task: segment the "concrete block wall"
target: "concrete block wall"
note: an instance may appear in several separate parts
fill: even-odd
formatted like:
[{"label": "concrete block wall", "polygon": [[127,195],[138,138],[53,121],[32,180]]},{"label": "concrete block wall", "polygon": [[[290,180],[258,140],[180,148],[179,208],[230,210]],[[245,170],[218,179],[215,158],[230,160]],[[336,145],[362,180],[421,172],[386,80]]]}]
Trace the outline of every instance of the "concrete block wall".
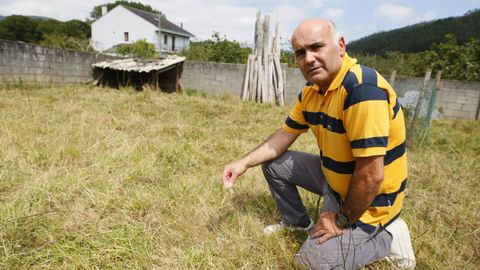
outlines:
[{"label": "concrete block wall", "polygon": [[245,73],[246,69],[246,65],[242,64],[230,64],[209,62],[191,61],[186,61],[184,64],[184,68],[181,79],[181,84],[183,88],[202,90],[209,93],[218,94],[228,93],[235,96],[240,96],[242,91]]},{"label": "concrete block wall", "polygon": [[480,82],[470,82],[445,80],[441,82],[440,89],[437,95],[436,103],[436,107],[442,115],[442,118],[461,119],[476,119],[478,109],[480,105]]},{"label": "concrete block wall", "polygon": [[289,105],[293,105],[295,102],[298,95],[305,85],[306,81],[298,68],[287,68],[285,69],[286,73],[286,104]]},{"label": "concrete block wall", "polygon": [[[246,65],[242,64],[232,64],[196,61],[186,61],[184,64],[184,69],[182,74],[181,83],[183,88],[198,89],[213,94],[219,94],[228,93],[236,96],[240,96],[242,91],[245,77]],[[286,73],[286,82],[287,86],[286,93],[286,104],[293,104],[299,92],[306,83],[299,70],[295,68],[286,68],[284,65],[284,69]]]},{"label": "concrete block wall", "polygon": [[[110,59],[117,59],[118,57],[38,46],[14,41],[0,40],[0,83],[46,83],[50,84],[73,83],[83,83],[92,81],[92,64],[98,62]],[[221,94],[228,93],[235,96],[240,96],[243,87],[246,65],[242,64],[232,64],[192,61],[185,61],[181,82],[183,87],[202,90],[214,94]],[[446,118],[476,119],[478,109],[480,105],[480,82],[467,82],[442,80],[437,96],[436,109],[440,112],[439,117]],[[286,104],[292,106],[299,92],[306,83],[298,68],[287,68],[283,66],[286,76]],[[408,91],[415,91],[422,84],[423,78],[412,78],[398,77],[394,86],[399,96],[403,96]]]},{"label": "concrete block wall", "polygon": [[[182,78],[182,86],[185,88],[190,88],[202,90],[214,94],[222,94],[226,92],[240,97],[244,80],[246,66],[242,64],[231,64],[191,61],[186,61]],[[480,82],[468,82],[443,80],[438,91],[435,109],[439,112],[439,117],[449,119],[476,119],[478,107],[480,106]],[[302,89],[306,82],[298,68],[284,68],[286,75],[286,105],[293,105],[298,94]],[[409,77],[397,77],[394,86],[397,93],[400,97],[409,91],[418,91],[423,83],[423,78]]]},{"label": "concrete block wall", "polygon": [[14,83],[25,83],[29,84],[33,83],[37,84],[82,83],[92,81],[92,63],[99,62],[108,59],[115,59],[115,57],[92,53],[46,47],[14,41],[0,40],[0,82],[5,84]]}]

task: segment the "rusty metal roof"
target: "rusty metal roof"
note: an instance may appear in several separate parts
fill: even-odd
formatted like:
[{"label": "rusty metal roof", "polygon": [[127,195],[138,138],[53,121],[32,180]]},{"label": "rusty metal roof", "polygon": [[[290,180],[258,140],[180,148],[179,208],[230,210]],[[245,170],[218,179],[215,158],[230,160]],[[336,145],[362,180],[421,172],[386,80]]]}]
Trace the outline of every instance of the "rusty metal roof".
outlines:
[{"label": "rusty metal roof", "polygon": [[105,69],[106,68],[117,70],[126,71],[145,72],[147,73],[151,71],[160,71],[168,69],[179,63],[184,62],[187,58],[174,55],[172,55],[160,60],[145,60],[132,58],[106,61],[101,62],[93,64],[92,66]]}]

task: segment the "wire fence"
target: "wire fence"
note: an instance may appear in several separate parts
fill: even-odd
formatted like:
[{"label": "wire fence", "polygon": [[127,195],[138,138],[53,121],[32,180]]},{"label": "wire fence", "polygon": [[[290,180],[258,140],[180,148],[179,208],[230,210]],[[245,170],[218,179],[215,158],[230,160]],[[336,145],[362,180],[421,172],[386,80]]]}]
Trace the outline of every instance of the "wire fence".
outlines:
[{"label": "wire fence", "polygon": [[395,78],[394,72],[389,80],[396,92],[406,117],[405,117],[407,133],[407,146],[411,147],[422,144],[428,141],[429,131],[432,119],[435,117],[435,106],[441,72],[437,73],[435,80],[430,80],[431,71],[427,70],[424,79],[420,80],[415,78]]}]

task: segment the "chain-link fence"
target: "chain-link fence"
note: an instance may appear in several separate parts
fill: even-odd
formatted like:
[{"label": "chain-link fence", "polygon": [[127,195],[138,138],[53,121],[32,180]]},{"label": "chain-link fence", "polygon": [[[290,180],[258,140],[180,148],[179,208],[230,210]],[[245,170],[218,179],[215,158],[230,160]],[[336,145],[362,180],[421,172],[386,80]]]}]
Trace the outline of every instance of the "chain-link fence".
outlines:
[{"label": "chain-link fence", "polygon": [[435,108],[436,97],[438,89],[437,87],[440,74],[437,74],[437,81],[430,80],[430,71],[428,71],[424,79],[416,78],[408,78],[402,77],[391,79],[391,83],[395,90],[399,98],[399,101],[402,107],[406,117],[405,117],[407,133],[407,144],[410,148],[417,144],[421,144],[427,141],[428,139],[429,130],[432,119],[436,117],[434,108]]}]

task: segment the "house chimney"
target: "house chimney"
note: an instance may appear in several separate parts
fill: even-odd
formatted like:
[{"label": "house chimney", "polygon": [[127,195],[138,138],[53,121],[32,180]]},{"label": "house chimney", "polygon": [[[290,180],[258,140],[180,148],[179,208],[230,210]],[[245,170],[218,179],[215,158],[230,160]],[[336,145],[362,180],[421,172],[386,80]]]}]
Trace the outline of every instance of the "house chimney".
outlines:
[{"label": "house chimney", "polygon": [[103,17],[107,12],[107,6],[103,6],[101,7],[102,15]]},{"label": "house chimney", "polygon": [[183,30],[183,22],[182,23],[181,21],[180,26]]}]

